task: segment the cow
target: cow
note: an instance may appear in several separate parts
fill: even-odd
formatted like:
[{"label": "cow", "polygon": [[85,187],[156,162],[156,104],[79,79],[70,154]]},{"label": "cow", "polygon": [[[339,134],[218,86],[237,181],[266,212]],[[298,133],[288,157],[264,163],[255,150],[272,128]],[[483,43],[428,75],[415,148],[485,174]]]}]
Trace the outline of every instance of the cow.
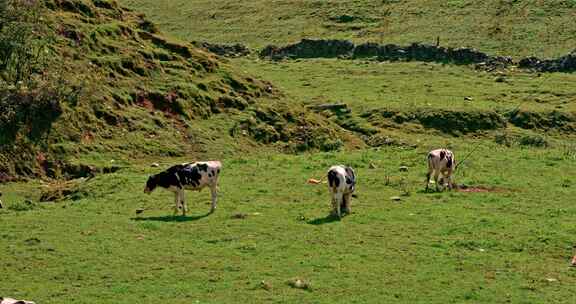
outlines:
[{"label": "cow", "polygon": [[211,191],[211,205],[210,214],[215,211],[217,203],[217,191],[218,179],[221,169],[221,161],[204,161],[202,162],[186,163],[175,165],[160,173],[150,176],[147,181],[144,192],[149,194],[158,186],[169,190],[175,193],[175,215],[181,207],[183,216],[186,215],[187,208],[184,196],[184,190],[192,190],[199,191],[208,186]]},{"label": "cow", "polygon": [[[452,189],[454,184],[451,177],[454,171],[455,167],[455,160],[453,152],[449,150],[445,149],[437,149],[429,152],[427,158],[428,168],[428,172],[426,176],[426,191],[428,191],[431,176],[434,174],[434,180],[436,184],[436,190],[439,191],[439,182],[441,183],[443,187],[447,185],[449,189]],[[441,173],[442,175],[439,181],[439,176]]]},{"label": "cow", "polygon": [[332,214],[340,218],[342,217],[342,213],[351,214],[351,198],[353,191],[354,193],[357,179],[354,171],[351,167],[340,165],[336,165],[329,168],[327,175],[329,190],[331,196]]},{"label": "cow", "polygon": [[0,297],[0,304],[35,304],[34,302],[30,301],[22,300],[18,300],[11,298],[6,298]]}]

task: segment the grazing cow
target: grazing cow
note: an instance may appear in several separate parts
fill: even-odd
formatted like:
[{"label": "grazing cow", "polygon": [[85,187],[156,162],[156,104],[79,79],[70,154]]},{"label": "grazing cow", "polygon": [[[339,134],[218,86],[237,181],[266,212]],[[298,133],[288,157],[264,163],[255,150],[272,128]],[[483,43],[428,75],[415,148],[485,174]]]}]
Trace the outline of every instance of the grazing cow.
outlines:
[{"label": "grazing cow", "polygon": [[330,167],[327,174],[329,190],[331,194],[331,199],[333,214],[341,218],[342,213],[351,214],[351,208],[350,206],[352,193],[355,191],[356,180],[356,176],[352,168],[347,166],[338,165]]},{"label": "grazing cow", "polygon": [[6,298],[0,297],[0,304],[35,304],[34,302],[23,300],[18,300],[10,298]]},{"label": "grazing cow", "polygon": [[208,186],[211,191],[211,206],[210,213],[214,212],[217,204],[217,190],[218,178],[221,168],[221,162],[217,161],[208,161],[204,162],[186,163],[172,166],[166,170],[155,175],[150,176],[146,184],[144,192],[149,194],[158,186],[165,188],[175,193],[175,214],[180,207],[185,217],[187,209],[184,197],[184,190],[194,190],[199,191]]},{"label": "grazing cow", "polygon": [[[437,149],[429,152],[427,157],[428,167],[428,172],[426,176],[426,192],[428,189],[430,178],[434,172],[434,180],[436,184],[436,190],[439,191],[439,182],[444,186],[447,184],[448,188],[451,189],[453,188],[453,184],[451,176],[454,170],[455,166],[455,161],[454,154],[450,150],[444,149]],[[439,177],[440,173],[442,176],[439,181]]]}]

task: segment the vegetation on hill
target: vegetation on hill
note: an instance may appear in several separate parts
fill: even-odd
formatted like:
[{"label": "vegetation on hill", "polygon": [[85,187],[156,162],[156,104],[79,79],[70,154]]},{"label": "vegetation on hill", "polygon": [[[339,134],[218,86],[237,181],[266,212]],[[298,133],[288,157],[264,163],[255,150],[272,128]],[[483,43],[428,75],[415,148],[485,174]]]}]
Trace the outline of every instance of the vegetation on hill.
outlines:
[{"label": "vegetation on hill", "polygon": [[[144,9],[160,26],[110,0],[0,0],[0,65],[0,191],[3,203],[0,213],[0,274],[0,296],[28,299],[41,303],[79,302],[84,303],[374,303],[569,303],[574,295],[576,272],[567,265],[574,252],[576,175],[575,73],[532,73],[509,66],[496,70],[430,62],[319,59],[266,61],[254,56],[224,60],[194,45],[225,54],[245,53],[243,46],[223,47],[213,42],[240,42],[256,48],[269,44],[283,45],[309,36],[402,44],[439,39],[444,46],[472,46],[497,54],[555,56],[566,53],[575,38],[568,14],[575,1],[474,1],[470,0],[290,1],[121,0],[137,10]],[[159,189],[149,196],[141,192],[147,177],[176,163],[216,157],[223,162],[217,212],[208,215],[209,194],[186,192],[191,216],[173,216],[174,195]],[[350,215],[339,221],[329,215],[330,200],[326,186],[305,183],[310,179],[322,179],[329,165],[348,164],[356,170],[358,181]],[[449,192],[424,192],[427,152],[440,146],[454,150],[458,166],[454,178],[459,188]],[[1,181],[17,176],[54,176],[13,183]],[[179,37],[180,41],[163,35],[159,28]],[[279,151],[316,153],[284,154]],[[547,39],[551,30],[558,39]]]},{"label": "vegetation on hill", "polygon": [[490,54],[519,57],[535,56],[542,57],[559,57],[575,49],[576,42],[576,30],[573,12],[576,7],[576,2],[572,0],[556,1],[522,0],[518,1],[500,0],[481,1],[469,0],[415,0],[401,1],[395,0],[373,1],[366,0],[354,1],[339,0],[319,1],[314,0],[298,1],[276,1],[272,4],[266,0],[242,1],[227,0],[219,1],[189,1],[121,0],[121,2],[145,12],[164,29],[184,40],[202,40],[221,43],[243,43],[259,50],[269,44],[282,45],[296,42],[304,38],[319,39],[348,39],[357,43],[366,42],[389,43],[408,45],[414,42],[435,44],[439,37],[441,46],[454,47],[474,47]]},{"label": "vegetation on hill", "polygon": [[[297,107],[280,107],[279,119],[274,119],[275,126],[267,126],[266,110],[260,107],[284,103],[272,85],[235,70],[213,54],[163,35],[156,26],[140,14],[119,6],[117,2],[105,0],[65,0],[33,1],[11,0],[3,11],[12,16],[3,27],[3,42],[13,37],[22,38],[21,49],[11,50],[12,57],[5,59],[1,89],[2,117],[0,131],[0,178],[5,180],[17,175],[42,175],[59,176],[67,161],[81,158],[94,161],[104,154],[130,158],[147,155],[173,155],[194,154],[205,150],[211,137],[205,136],[206,128],[218,124],[215,114],[227,117],[228,129],[217,136],[229,136],[231,142],[235,120],[255,122],[246,131],[258,141],[262,141],[259,130],[282,127],[282,136],[274,139],[283,141],[288,149],[298,149],[339,147],[335,127],[321,117]],[[291,136],[299,127],[323,126],[313,131],[327,136],[312,136],[309,144]],[[198,122],[211,119],[213,124]]]}]

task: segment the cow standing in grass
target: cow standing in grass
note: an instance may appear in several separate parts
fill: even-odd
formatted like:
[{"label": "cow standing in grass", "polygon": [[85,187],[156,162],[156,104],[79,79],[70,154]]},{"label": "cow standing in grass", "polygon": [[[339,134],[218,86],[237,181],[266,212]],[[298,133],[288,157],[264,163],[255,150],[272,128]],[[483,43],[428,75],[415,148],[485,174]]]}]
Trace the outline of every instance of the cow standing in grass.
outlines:
[{"label": "cow standing in grass", "polygon": [[[426,176],[426,191],[428,191],[431,176],[434,174],[434,180],[436,184],[436,190],[439,191],[439,182],[443,187],[447,185],[449,189],[453,189],[452,175],[454,171],[455,167],[455,161],[454,154],[450,150],[444,149],[437,149],[429,152],[427,158],[428,168],[428,172]],[[439,181],[439,175],[442,174],[442,176]]]},{"label": "cow standing in grass", "polygon": [[211,192],[211,206],[210,213],[215,212],[217,201],[217,190],[218,178],[221,168],[221,162],[217,161],[207,161],[205,162],[186,163],[173,166],[166,170],[155,175],[150,176],[146,184],[144,192],[149,194],[158,186],[169,190],[175,192],[175,214],[181,208],[185,217],[187,209],[184,196],[184,190],[193,190],[200,191],[206,186],[210,188]]},{"label": "cow standing in grass", "polygon": [[331,196],[332,209],[333,214],[341,218],[342,213],[351,214],[351,196],[355,190],[356,180],[356,176],[352,168],[347,166],[338,165],[336,166],[332,166],[328,171],[327,176],[329,189]]}]

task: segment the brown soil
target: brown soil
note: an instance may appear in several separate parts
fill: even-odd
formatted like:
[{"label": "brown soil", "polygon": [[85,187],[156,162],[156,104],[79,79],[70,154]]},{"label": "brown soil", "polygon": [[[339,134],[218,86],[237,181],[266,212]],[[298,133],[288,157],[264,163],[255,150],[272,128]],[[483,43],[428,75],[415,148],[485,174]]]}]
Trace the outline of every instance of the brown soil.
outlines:
[{"label": "brown soil", "polygon": [[465,187],[459,186],[461,187],[458,187],[457,191],[461,192],[474,193],[494,192],[503,192],[507,191],[506,189],[490,187],[481,186],[471,187]]}]

